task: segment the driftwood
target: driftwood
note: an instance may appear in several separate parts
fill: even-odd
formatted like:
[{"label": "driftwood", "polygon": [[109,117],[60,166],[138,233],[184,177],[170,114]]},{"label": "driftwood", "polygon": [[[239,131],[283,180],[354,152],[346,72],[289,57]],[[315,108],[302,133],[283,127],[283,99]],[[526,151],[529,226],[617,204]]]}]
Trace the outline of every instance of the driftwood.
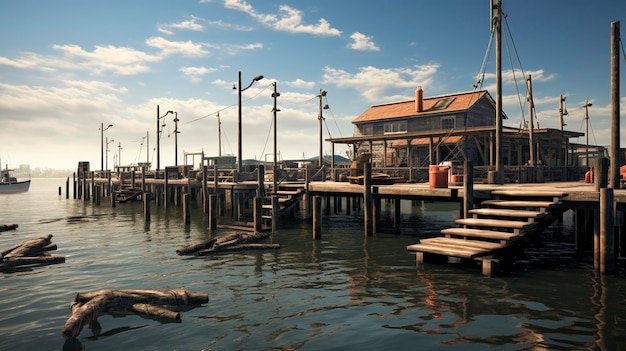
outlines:
[{"label": "driftwood", "polygon": [[95,335],[99,334],[101,328],[96,318],[105,313],[127,313],[137,314],[180,321],[180,313],[167,309],[162,306],[194,306],[208,303],[209,298],[207,293],[189,292],[183,289],[174,290],[101,290],[96,292],[78,293],[70,305],[72,313],[60,331],[66,339],[76,338],[80,333],[84,325],[89,325]]},{"label": "driftwood", "polygon": [[18,224],[0,224],[0,232],[1,232],[12,230],[16,230],[18,228]]},{"label": "driftwood", "polygon": [[65,262],[65,257],[61,256],[54,256],[49,254],[48,251],[52,251],[57,249],[56,244],[51,243],[52,234],[35,239],[23,241],[6,250],[0,251],[0,269],[19,266],[34,265],[45,265]]},{"label": "driftwood", "polygon": [[255,232],[251,233],[247,232],[234,232],[221,237],[206,240],[184,247],[180,248],[175,252],[179,255],[187,255],[192,254],[201,255],[205,255],[217,252],[228,251],[251,249],[273,249],[280,248],[280,244],[249,244],[252,242],[268,238],[271,234],[267,233]]}]

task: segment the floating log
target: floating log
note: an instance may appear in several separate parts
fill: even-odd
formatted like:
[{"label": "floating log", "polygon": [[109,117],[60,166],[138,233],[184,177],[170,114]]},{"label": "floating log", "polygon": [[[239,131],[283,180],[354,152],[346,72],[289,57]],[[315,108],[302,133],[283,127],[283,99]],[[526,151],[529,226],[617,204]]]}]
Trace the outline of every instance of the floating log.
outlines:
[{"label": "floating log", "polygon": [[281,244],[239,244],[241,245],[222,246],[214,247],[207,249],[202,250],[197,252],[197,255],[201,256],[210,254],[218,252],[231,251],[235,251],[255,249],[279,249]]},{"label": "floating log", "polygon": [[18,228],[18,224],[1,224],[0,227],[0,232],[8,231],[11,230],[15,230]]},{"label": "floating log", "polygon": [[57,249],[57,245],[52,243],[51,242],[52,235],[50,234],[39,238],[23,241],[6,250],[0,251],[0,270],[7,268],[12,268],[18,266],[41,265],[46,265],[66,262],[64,256],[54,256],[49,254],[48,251],[52,251]]},{"label": "floating log", "polygon": [[249,243],[269,238],[270,234],[261,232],[234,232],[218,238],[208,239],[192,245],[180,248],[176,251],[178,255],[185,255],[192,254],[203,255],[215,252],[230,250],[259,249],[275,249],[281,247],[277,244],[249,244]]},{"label": "floating log", "polygon": [[194,306],[208,303],[209,298],[207,293],[189,292],[184,289],[177,289],[173,290],[102,290],[95,292],[77,293],[70,306],[72,313],[60,331],[66,339],[76,338],[80,333],[84,325],[88,324],[96,336],[102,328],[96,318],[105,313],[131,313],[170,319],[177,321],[181,320],[180,313],[165,308],[162,306]]}]

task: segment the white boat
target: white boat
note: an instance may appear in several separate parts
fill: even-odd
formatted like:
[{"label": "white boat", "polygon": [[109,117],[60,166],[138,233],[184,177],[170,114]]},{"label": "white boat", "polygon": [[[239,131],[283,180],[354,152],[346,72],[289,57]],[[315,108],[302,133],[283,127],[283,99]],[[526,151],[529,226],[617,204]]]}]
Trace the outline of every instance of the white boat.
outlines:
[{"label": "white boat", "polygon": [[0,194],[14,193],[23,192],[27,192],[29,189],[31,181],[30,179],[18,179],[12,175],[13,170],[10,170],[7,164],[5,169],[0,169]]}]

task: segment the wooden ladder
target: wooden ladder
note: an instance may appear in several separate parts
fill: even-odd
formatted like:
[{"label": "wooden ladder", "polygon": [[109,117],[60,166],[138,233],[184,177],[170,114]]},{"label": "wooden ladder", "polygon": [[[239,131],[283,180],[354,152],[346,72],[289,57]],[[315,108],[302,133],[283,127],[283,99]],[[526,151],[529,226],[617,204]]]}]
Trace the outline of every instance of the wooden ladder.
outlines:
[{"label": "wooden ladder", "polygon": [[442,237],[422,239],[418,243],[407,246],[407,250],[416,253],[416,261],[418,266],[422,266],[424,261],[424,254],[428,254],[458,258],[468,260],[475,260],[481,262],[483,274],[489,276],[500,269],[500,260],[514,260],[514,253],[525,247],[525,242],[535,235],[540,233],[554,221],[555,217],[551,212],[565,194],[561,192],[548,191],[495,190],[491,192],[495,199],[483,201],[480,208],[472,209],[467,212],[473,217],[455,220],[456,227],[441,230]]}]

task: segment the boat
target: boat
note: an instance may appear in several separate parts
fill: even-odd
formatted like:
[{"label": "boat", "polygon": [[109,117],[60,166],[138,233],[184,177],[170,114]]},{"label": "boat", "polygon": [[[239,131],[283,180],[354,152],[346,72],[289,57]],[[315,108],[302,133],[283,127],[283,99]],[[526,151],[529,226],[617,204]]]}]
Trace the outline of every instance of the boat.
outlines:
[{"label": "boat", "polygon": [[29,189],[31,181],[30,179],[23,180],[17,178],[12,175],[13,170],[9,169],[7,164],[5,169],[0,169],[0,194],[16,193],[23,192],[27,192]]}]

